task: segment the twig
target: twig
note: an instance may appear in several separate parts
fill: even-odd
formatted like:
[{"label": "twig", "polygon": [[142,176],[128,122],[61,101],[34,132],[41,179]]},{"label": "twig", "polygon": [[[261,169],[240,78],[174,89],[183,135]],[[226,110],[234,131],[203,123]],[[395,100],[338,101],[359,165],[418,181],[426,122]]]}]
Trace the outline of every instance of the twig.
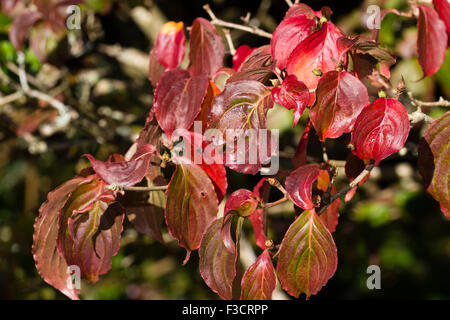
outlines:
[{"label": "twig", "polygon": [[142,186],[122,186],[116,185],[112,184],[114,185],[109,185],[105,187],[106,189],[114,191],[120,191],[118,190],[128,191],[145,192],[152,191],[156,191],[167,190],[168,186],[169,185],[159,186],[150,186],[146,187]]},{"label": "twig", "polygon": [[227,39],[228,46],[230,50],[230,53],[233,57],[236,52],[236,50],[233,43],[230,33],[230,30],[228,29],[224,28],[222,29],[225,35],[226,41]]},{"label": "twig", "polygon": [[22,97],[23,96],[23,92],[22,91],[18,91],[14,93],[3,97],[0,97],[0,106],[6,104],[10,103]]},{"label": "twig", "polygon": [[353,188],[358,186],[359,182],[361,182],[366,176],[370,174],[371,170],[373,169],[375,165],[375,161],[374,160],[370,160],[370,161],[366,168],[352,181],[346,186],[338,192],[330,197],[329,201],[316,213],[319,215],[325,211],[329,205],[335,201],[336,199],[345,194]]},{"label": "twig", "polygon": [[285,0],[285,1],[290,8],[291,6],[292,8],[293,4],[291,0]]},{"label": "twig", "polygon": [[25,70],[25,56],[23,52],[19,51],[17,54],[19,59],[17,59],[19,67],[18,72],[20,83],[24,94],[30,97],[34,98],[39,99],[48,103],[53,107],[59,112],[59,117],[55,120],[56,128],[63,128],[70,122],[71,118],[70,112],[71,108],[58,100],[46,94],[36,90],[30,88]]},{"label": "twig", "polygon": [[286,194],[284,197],[276,201],[268,203],[264,203],[263,206],[265,208],[270,208],[274,206],[278,205],[285,202],[289,200],[289,198]]},{"label": "twig", "polygon": [[217,18],[213,12],[208,4],[205,4],[203,7],[206,12],[207,12],[211,19],[211,23],[215,25],[225,27],[227,28],[240,30],[266,38],[272,38],[272,34],[261,29],[255,26],[246,26],[229,22],[224,21]]}]

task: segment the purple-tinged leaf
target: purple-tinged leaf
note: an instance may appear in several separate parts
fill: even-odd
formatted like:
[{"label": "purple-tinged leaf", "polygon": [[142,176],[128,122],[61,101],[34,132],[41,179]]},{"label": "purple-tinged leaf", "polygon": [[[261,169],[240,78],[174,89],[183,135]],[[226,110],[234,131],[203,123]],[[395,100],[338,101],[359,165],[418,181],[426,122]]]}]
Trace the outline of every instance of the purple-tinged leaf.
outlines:
[{"label": "purple-tinged leaf", "polygon": [[208,84],[208,80],[206,76],[202,75],[191,77],[188,71],[178,69],[174,69],[165,72],[161,77],[156,88],[153,109],[157,120],[160,126],[167,136],[169,142],[171,141],[173,132],[177,129],[189,129],[200,112],[203,100],[206,94]]},{"label": "purple-tinged leaf", "polygon": [[241,285],[241,300],[272,300],[272,294],[276,287],[276,275],[268,249],[263,251],[263,252],[251,266],[247,269],[242,278]]},{"label": "purple-tinged leaf", "polygon": [[193,76],[202,75],[206,75],[208,78],[212,79],[215,73],[223,66],[224,52],[224,46],[221,38],[218,34],[214,26],[207,20],[203,18],[196,18],[191,26],[189,45],[190,43],[190,54],[189,52],[190,62],[189,71]]},{"label": "purple-tinged leaf", "polygon": [[177,158],[178,165],[175,172],[172,177],[168,187],[165,214],[166,223],[169,231],[172,236],[179,241],[179,245],[185,248],[188,251],[187,260],[191,251],[199,248],[202,237],[205,231],[211,223],[216,217],[218,210],[218,202],[214,187],[208,176],[201,167],[184,158]]},{"label": "purple-tinged leaf", "polygon": [[419,151],[418,168],[423,178],[426,190],[439,202],[441,210],[448,219],[450,219],[450,168],[449,164],[450,160],[450,111],[447,111],[444,115],[433,121],[427,129],[419,144]]},{"label": "purple-tinged leaf", "polygon": [[90,179],[80,177],[76,177],[66,182],[52,191],[47,196],[47,200],[41,206],[39,210],[39,214],[34,223],[34,230],[32,251],[38,273],[44,280],[67,296],[72,299],[78,299],[79,290],[73,287],[67,287],[70,276],[68,272],[68,265],[62,256],[58,253],[56,240],[58,235],[58,212],[64,205],[72,192],[81,184]]},{"label": "purple-tinged leaf", "polygon": [[325,285],[335,272],[337,267],[337,249],[330,233],[314,210],[309,210],[302,213],[291,225],[285,235],[281,244],[278,258],[277,269],[278,278],[283,288],[291,295],[298,298],[301,293],[305,293],[307,298],[316,293]]},{"label": "purple-tinged leaf", "polygon": [[14,20],[10,28],[9,33],[9,38],[15,49],[19,51],[22,50],[23,45],[26,39],[29,34],[30,29],[42,18],[42,14],[39,12],[29,11],[25,11],[17,16]]},{"label": "purple-tinged leaf", "polygon": [[271,156],[276,149],[278,141],[272,141],[277,139],[274,139],[269,130],[264,132],[268,134],[264,137],[262,129],[266,129],[266,113],[273,105],[273,103],[270,91],[260,82],[248,80],[239,81],[228,83],[224,91],[215,97],[211,111],[211,123],[210,127],[220,130],[227,144],[225,165],[234,170],[244,173],[256,174],[261,169],[262,165],[270,160]]},{"label": "purple-tinged leaf", "polygon": [[98,281],[99,276],[106,273],[111,269],[112,263],[112,257],[118,252],[120,244],[120,239],[124,214],[123,208],[116,202],[108,207],[108,203],[101,200],[105,198],[103,188],[104,182],[98,179],[96,179],[90,182],[82,184],[75,189],[59,213],[59,228],[57,241],[58,251],[64,258],[68,265],[75,265],[79,267],[82,276],[92,283]]},{"label": "purple-tinged leaf", "polygon": [[266,83],[269,80],[273,73],[272,68],[272,63],[273,65],[269,44],[253,49],[253,50],[242,63],[240,66],[239,71],[231,75],[227,81],[227,83],[243,80],[251,80],[258,81],[262,83]]},{"label": "purple-tinged leaf", "polygon": [[149,144],[147,144],[139,147],[129,161],[111,162],[105,162],[97,160],[89,154],[84,155],[89,159],[94,170],[102,180],[111,185],[124,186],[132,186],[141,181],[146,174],[148,169],[150,160],[153,154],[156,150],[154,146]]},{"label": "purple-tinged leaf", "polygon": [[223,223],[223,218],[219,218],[212,223],[206,231],[203,237],[199,251],[199,267],[201,275],[207,285],[222,298],[228,300],[232,299],[232,292],[233,282],[236,275],[236,253],[231,253],[224,245],[221,235],[221,231]]}]

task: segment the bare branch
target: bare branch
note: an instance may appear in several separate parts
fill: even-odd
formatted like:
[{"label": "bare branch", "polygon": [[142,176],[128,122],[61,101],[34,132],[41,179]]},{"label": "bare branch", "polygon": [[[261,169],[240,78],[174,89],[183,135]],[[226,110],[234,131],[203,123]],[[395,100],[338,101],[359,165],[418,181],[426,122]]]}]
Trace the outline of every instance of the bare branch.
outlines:
[{"label": "bare branch", "polygon": [[224,28],[222,29],[225,35],[226,41],[227,39],[228,46],[230,50],[230,53],[233,57],[236,52],[236,50],[233,43],[230,33],[230,30],[228,29]]},{"label": "bare branch", "polygon": [[53,107],[59,112],[59,116],[55,122],[57,128],[62,128],[66,126],[70,122],[71,118],[70,111],[72,108],[64,104],[58,100],[44,93],[30,88],[25,70],[25,56],[23,52],[20,51],[17,53],[18,57],[18,63],[19,67],[18,72],[20,83],[24,94],[30,97],[34,98],[39,99],[48,103]]},{"label": "bare branch", "polygon": [[272,34],[259,28],[255,26],[246,26],[229,22],[224,21],[217,18],[213,12],[208,4],[205,4],[203,7],[206,12],[207,12],[211,19],[211,23],[215,25],[232,29],[242,30],[243,31],[263,37],[268,38],[272,38]]},{"label": "bare branch", "polygon": [[10,103],[22,97],[23,97],[24,93],[22,91],[18,91],[14,93],[6,96],[0,97],[0,106],[6,104]]},{"label": "bare branch", "polygon": [[287,6],[292,7],[293,5],[293,4],[291,0],[285,0],[285,2],[289,5]]}]

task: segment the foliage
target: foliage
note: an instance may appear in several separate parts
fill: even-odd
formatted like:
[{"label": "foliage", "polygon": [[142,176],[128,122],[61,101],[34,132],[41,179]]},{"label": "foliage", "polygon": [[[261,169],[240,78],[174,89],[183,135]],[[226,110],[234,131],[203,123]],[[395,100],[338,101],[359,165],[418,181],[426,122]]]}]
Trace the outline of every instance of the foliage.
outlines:
[{"label": "foliage", "polygon": [[[155,48],[150,51],[148,80],[154,85],[153,105],[136,140],[124,155],[113,154],[104,162],[87,153],[90,164],[76,176],[49,193],[34,223],[33,254],[38,272],[45,281],[72,299],[78,299],[79,291],[68,286],[67,266],[78,265],[85,280],[94,283],[113,266],[113,257],[118,255],[125,217],[141,232],[162,243],[161,229],[166,227],[171,236],[187,251],[183,264],[189,261],[192,251],[198,250],[200,274],[207,285],[223,299],[271,299],[278,279],[283,289],[293,297],[316,295],[338,269],[338,251],[332,234],[338,227],[340,196],[348,201],[354,196],[356,188],[366,182],[374,166],[405,147],[412,124],[431,119],[421,111],[421,102],[408,94],[403,79],[393,86],[389,69],[396,60],[391,52],[378,43],[376,37],[348,36],[331,21],[331,9],[325,7],[316,12],[305,4],[294,4],[274,31],[270,44],[254,48],[240,46],[232,58],[233,68],[224,66],[224,43],[214,23],[204,18],[194,19],[189,36],[189,56],[185,57],[185,35],[183,22],[169,22],[162,26],[155,41]],[[448,116],[447,112],[437,119],[432,119],[419,145],[419,167],[428,191],[439,203],[443,214],[449,217]],[[274,102],[293,112],[293,127],[303,118],[307,123],[291,164],[257,183],[252,190],[240,187],[226,199],[223,216],[218,216],[220,203],[226,196],[230,175],[262,174],[283,141],[271,139],[275,130],[267,125],[275,109]],[[447,46],[448,17],[443,12],[449,8],[443,1],[434,1],[434,7],[412,4],[410,18],[417,20],[418,61],[425,77],[435,74],[443,63]],[[27,9],[15,17],[10,30],[10,39],[16,50],[22,50],[30,29],[34,27],[57,33],[61,20],[55,9],[62,4],[56,3],[49,7],[38,5],[34,12]],[[351,150],[347,151],[345,170],[349,182],[339,190],[336,183],[337,169],[323,147],[322,158],[315,157],[311,144],[329,141],[346,146],[345,139]],[[240,275],[239,252],[246,220],[251,222],[255,243],[262,251],[257,260]],[[269,208],[288,202],[295,206],[296,216],[290,216],[290,227],[276,234],[270,228]],[[42,62],[48,56],[34,45],[30,36],[30,46]],[[277,189],[283,197],[269,203],[270,195]],[[418,108],[408,115],[405,98]],[[256,162],[240,163],[234,160],[243,155],[246,160],[255,157]],[[221,137],[209,136],[207,129],[214,129]],[[175,156],[182,140],[183,153]],[[225,83],[219,81],[219,77],[226,77]],[[141,200],[136,194],[146,194]]]}]

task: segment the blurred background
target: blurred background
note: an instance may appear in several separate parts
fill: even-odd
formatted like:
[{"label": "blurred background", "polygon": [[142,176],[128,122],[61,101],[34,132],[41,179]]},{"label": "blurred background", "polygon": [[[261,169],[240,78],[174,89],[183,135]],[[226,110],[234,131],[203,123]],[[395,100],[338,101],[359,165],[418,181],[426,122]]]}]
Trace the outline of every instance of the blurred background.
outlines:
[{"label": "blurred background", "polygon": [[[237,23],[250,11],[252,23],[272,33],[288,8],[284,0],[154,0],[140,1],[88,0],[82,11],[82,29],[69,32],[58,40],[46,39],[45,48],[49,53],[45,63],[40,62],[32,50],[25,46],[27,72],[32,86],[61,99],[75,109],[79,116],[62,132],[52,132],[47,125],[56,116],[45,102],[24,98],[0,105],[0,299],[67,299],[63,295],[44,282],[36,272],[31,251],[34,218],[49,191],[75,175],[87,164],[84,152],[103,160],[112,152],[125,153],[142,127],[152,104],[152,87],[147,79],[148,55],[160,26],[168,20],[183,21],[188,27],[197,16],[208,17],[201,6],[209,2],[218,18]],[[349,203],[341,203],[339,224],[334,234],[339,259],[337,272],[314,299],[376,299],[381,298],[450,299],[450,222],[444,218],[436,201],[424,191],[417,169],[417,146],[419,135],[424,128],[419,123],[411,132],[404,152],[392,155],[381,164]],[[113,269],[96,284],[82,283],[81,299],[218,299],[204,283],[198,272],[198,256],[194,253],[187,266],[180,266],[186,252],[171,241],[165,246],[139,233],[126,220],[120,251],[113,259]],[[418,82],[422,74],[416,59],[416,21],[390,14],[382,22],[379,40],[397,54],[398,61],[391,71],[394,85],[404,75],[408,89],[420,100],[436,100],[440,95],[450,99],[450,50],[440,71],[435,75]],[[407,0],[369,1],[311,1],[304,1],[316,11],[326,4],[333,9],[332,20],[349,35],[366,32],[361,16],[369,4],[406,10]],[[0,98],[14,92],[18,82],[16,66],[17,55],[8,38],[12,17],[0,12]],[[281,150],[293,153],[306,124],[306,113],[297,127],[292,128],[292,113],[277,105],[269,114],[269,127],[280,129]],[[281,235],[293,220],[294,212],[292,204],[272,209],[269,237],[279,244]],[[252,188],[261,177],[246,176],[229,171],[229,193],[240,188]],[[348,135],[334,141],[326,141],[330,159],[344,160],[349,152],[345,147]],[[267,44],[267,39],[233,30],[231,34],[235,45],[246,44],[254,47]],[[381,267],[381,290],[368,290],[366,267],[375,263]],[[436,118],[446,110],[434,108],[428,114]],[[281,166],[288,169],[291,165],[289,159],[281,159]],[[245,225],[250,242],[254,243],[250,225]],[[254,246],[249,251],[258,254],[260,250]],[[226,63],[230,66],[231,58],[228,53]],[[312,140],[311,149],[314,154],[315,144]],[[346,183],[344,178],[338,184]]]}]

